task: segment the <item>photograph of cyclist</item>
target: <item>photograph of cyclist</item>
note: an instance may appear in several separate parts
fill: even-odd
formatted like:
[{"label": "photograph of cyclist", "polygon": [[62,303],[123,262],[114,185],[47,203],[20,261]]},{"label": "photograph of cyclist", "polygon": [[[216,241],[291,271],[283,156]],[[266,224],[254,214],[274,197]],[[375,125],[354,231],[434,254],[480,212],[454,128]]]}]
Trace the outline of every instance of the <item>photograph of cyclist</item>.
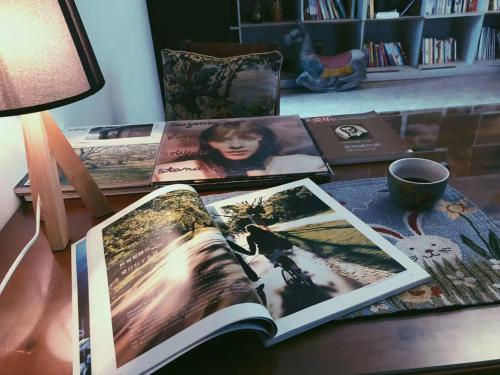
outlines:
[{"label": "photograph of cyclist", "polygon": [[405,269],[401,266],[349,222],[338,215],[305,187],[301,186],[265,196],[258,196],[238,202],[236,197],[231,205],[218,206],[212,216],[222,230],[234,255],[240,263],[262,301],[275,319],[280,319],[317,304],[348,293],[391,276]]}]

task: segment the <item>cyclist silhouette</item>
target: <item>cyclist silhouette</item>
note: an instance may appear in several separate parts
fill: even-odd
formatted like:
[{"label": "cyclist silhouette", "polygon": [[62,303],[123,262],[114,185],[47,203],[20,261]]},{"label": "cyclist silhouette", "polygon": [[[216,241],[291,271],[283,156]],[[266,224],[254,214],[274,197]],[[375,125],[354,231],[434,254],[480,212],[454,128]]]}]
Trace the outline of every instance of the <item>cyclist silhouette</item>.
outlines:
[{"label": "cyclist silhouette", "polygon": [[247,239],[249,250],[239,247],[233,249],[245,255],[254,255],[258,253],[263,255],[276,267],[282,267],[282,276],[287,284],[292,284],[313,285],[312,281],[302,271],[297,265],[287,254],[293,249],[293,244],[288,240],[280,236],[275,234],[271,231],[254,224],[250,224],[245,227],[248,234]]}]

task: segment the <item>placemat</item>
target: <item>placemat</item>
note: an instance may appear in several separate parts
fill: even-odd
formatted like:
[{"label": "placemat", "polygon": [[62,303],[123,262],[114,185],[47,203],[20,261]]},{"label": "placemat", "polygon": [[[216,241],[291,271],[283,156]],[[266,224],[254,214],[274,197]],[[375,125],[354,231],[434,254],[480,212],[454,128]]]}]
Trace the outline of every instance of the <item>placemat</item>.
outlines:
[{"label": "placemat", "polygon": [[[425,269],[432,277],[430,282],[352,313],[344,317],[351,317],[382,314],[421,309],[430,309],[476,305],[500,302],[500,231],[490,219],[469,200],[449,185],[443,197],[432,210],[420,213],[404,211],[391,201],[385,178],[366,179],[331,183],[320,185],[324,190],[392,243]],[[202,197],[206,204],[243,193],[242,191]]]}]

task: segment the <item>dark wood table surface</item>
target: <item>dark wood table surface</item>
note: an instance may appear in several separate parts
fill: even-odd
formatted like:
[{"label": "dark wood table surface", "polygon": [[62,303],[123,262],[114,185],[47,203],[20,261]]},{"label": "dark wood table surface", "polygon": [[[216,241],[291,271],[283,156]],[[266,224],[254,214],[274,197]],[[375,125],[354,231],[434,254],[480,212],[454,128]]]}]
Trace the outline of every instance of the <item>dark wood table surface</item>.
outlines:
[{"label": "dark wood table surface", "polygon": [[[439,311],[331,322],[270,348],[264,348],[258,338],[250,332],[228,334],[199,346],[161,370],[166,373],[294,374],[325,373],[365,373],[399,371],[467,372],[500,373],[500,304],[447,311]],[[52,253],[43,234],[22,262],[0,299],[0,374],[68,374],[72,371],[71,302],[71,284],[70,251]],[[451,184],[477,204],[496,222],[500,223],[500,106],[485,106],[384,114],[391,124],[407,138],[418,155],[449,163],[452,174]],[[24,203],[0,233],[0,277],[3,277],[20,251],[34,233],[35,222],[31,204]],[[66,200],[71,241],[75,241],[85,236],[87,230],[98,222],[78,199]],[[388,163],[373,163],[336,167],[333,181],[372,177],[385,175]],[[136,194],[110,197],[111,205],[117,210],[123,208],[141,196]]]}]

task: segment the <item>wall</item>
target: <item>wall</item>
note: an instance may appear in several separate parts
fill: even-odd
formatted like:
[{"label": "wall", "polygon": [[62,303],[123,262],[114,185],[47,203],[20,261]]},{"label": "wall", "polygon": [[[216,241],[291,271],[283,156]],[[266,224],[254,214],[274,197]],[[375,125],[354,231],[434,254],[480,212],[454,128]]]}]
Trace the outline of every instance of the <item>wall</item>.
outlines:
[{"label": "wall", "polygon": [[[155,64],[145,0],[134,0],[125,2],[121,0],[75,0],[106,82],[104,88],[96,94],[79,102],[50,111],[61,127],[84,125],[132,123],[163,120],[163,112],[158,78]],[[0,229],[7,222],[20,203],[11,190],[26,172],[26,166],[21,127],[16,117],[0,119],[2,134],[0,138],[0,173],[2,180],[0,187],[0,201],[2,205],[0,212]]]}]

